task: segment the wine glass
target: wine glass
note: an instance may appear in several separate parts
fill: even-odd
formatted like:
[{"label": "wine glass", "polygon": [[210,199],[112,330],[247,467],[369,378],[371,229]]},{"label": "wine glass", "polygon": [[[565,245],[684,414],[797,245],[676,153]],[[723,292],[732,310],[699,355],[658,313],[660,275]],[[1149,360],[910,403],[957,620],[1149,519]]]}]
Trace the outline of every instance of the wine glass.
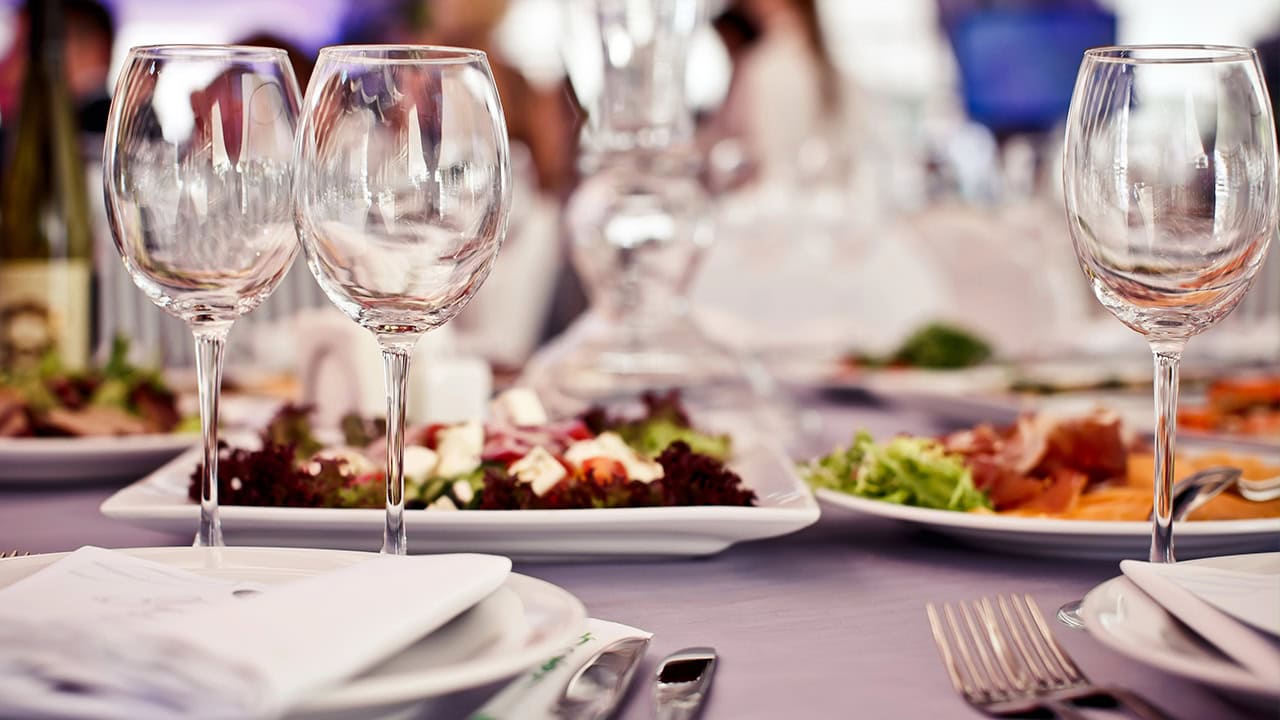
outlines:
[{"label": "wine glass", "polygon": [[194,336],[203,446],[198,547],[223,545],[217,502],[217,424],[223,353],[228,333],[235,319],[260,305],[285,275],[298,250],[292,219],[292,146],[300,93],[285,51],[271,48],[210,45],[170,45],[131,48],[120,72],[110,110],[104,146],[104,194],[114,242],[132,279],[155,304],[189,324]]},{"label": "wine glass", "polygon": [[1171,493],[1174,475],[1174,450],[1179,361],[1188,339],[1217,323],[1240,303],[1262,264],[1277,227],[1277,170],[1276,129],[1256,52],[1245,47],[1170,45],[1105,47],[1086,51],[1078,76],[1067,120],[1064,162],[1065,201],[1070,232],[1077,258],[1100,303],[1124,323],[1146,337],[1153,353],[1155,370],[1155,470],[1151,562],[1174,561]]},{"label": "wine glass", "polygon": [[296,223],[310,269],[329,298],[352,319],[375,335],[383,353],[387,398],[386,520],[382,552],[403,555],[407,550],[403,516],[403,445],[406,377],[412,349],[423,333],[444,324],[458,314],[489,274],[506,231],[511,201],[511,173],[505,120],[486,55],[482,51],[449,47],[372,45],[322,48],[306,96],[294,153],[297,176],[295,187]]}]

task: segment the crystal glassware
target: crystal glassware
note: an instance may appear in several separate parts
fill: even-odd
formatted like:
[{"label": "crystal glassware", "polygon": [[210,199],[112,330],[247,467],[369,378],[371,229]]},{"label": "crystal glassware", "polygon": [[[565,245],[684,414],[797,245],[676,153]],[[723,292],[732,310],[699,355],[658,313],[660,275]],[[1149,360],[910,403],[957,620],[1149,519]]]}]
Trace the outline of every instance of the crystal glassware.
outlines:
[{"label": "crystal glassware", "polygon": [[685,94],[687,60],[692,37],[705,23],[708,4],[702,0],[573,0],[568,7],[566,58],[570,79],[587,115],[580,142],[580,163],[585,177],[567,201],[565,216],[573,265],[584,285],[591,305],[584,314],[530,360],[519,382],[533,387],[555,413],[579,412],[586,406],[632,402],[641,392],[679,389],[691,404],[740,409],[761,406],[774,399],[771,379],[757,365],[709,337],[696,320],[686,296],[713,233],[713,208],[698,176],[700,160],[693,139],[693,116]]},{"label": "crystal glassware", "polygon": [[1151,562],[1174,561],[1171,505],[1179,361],[1188,339],[1214,325],[1239,304],[1262,264],[1277,227],[1277,169],[1276,130],[1256,51],[1239,47],[1172,45],[1103,47],[1084,53],[1067,119],[1063,174],[1069,230],[1078,260],[1099,302],[1122,322],[1145,337],[1153,351],[1155,371],[1155,459]]},{"label": "crystal glassware", "polygon": [[120,72],[112,102],[104,145],[104,195],[114,242],[132,279],[155,304],[188,323],[194,335],[204,458],[201,478],[200,523],[196,546],[223,545],[217,502],[217,428],[223,352],[232,322],[262,303],[285,275],[298,250],[293,223],[291,189],[293,174],[291,154],[299,103],[299,88],[284,50],[259,47],[176,45],[131,48]]},{"label": "crystal glassware", "polygon": [[374,334],[382,350],[387,390],[387,445],[385,553],[405,554],[403,455],[406,380],[411,352],[423,333],[441,326],[458,314],[489,274],[506,231],[511,202],[511,173],[506,124],[486,55],[481,51],[447,47],[372,45],[322,48],[306,96],[294,153],[296,223],[310,269],[331,301],[354,321]]}]

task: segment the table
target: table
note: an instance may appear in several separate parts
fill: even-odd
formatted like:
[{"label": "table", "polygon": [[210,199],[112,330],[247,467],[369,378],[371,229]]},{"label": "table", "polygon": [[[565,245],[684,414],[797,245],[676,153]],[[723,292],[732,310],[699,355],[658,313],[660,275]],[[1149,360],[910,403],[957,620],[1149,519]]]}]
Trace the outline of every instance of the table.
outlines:
[{"label": "table", "polygon": [[[925,602],[967,600],[998,593],[1029,592],[1046,613],[1119,573],[1114,562],[1056,560],[987,554],[891,521],[824,506],[820,522],[789,537],[743,544],[706,559],[608,563],[517,564],[516,570],[557,584],[578,595],[593,616],[651,630],[655,635],[620,718],[634,720],[653,717],[652,703],[646,682],[661,657],[686,646],[712,645],[721,656],[704,718],[742,720],[783,718],[799,713],[811,718],[950,718],[983,717],[963,704],[952,690],[931,637],[923,609]],[[0,549],[17,548],[32,552],[68,551],[85,544],[121,547],[189,544],[191,539],[137,528],[100,516],[96,507],[115,490],[113,486],[43,488],[0,488]],[[1089,676],[1138,690],[1178,718],[1227,720],[1278,715],[1239,707],[1200,686],[1142,666],[1107,649],[1084,632],[1055,627],[1059,640]],[[810,398],[824,425],[815,442],[819,447],[846,440],[858,426],[878,433],[939,431],[939,423],[926,416],[871,406],[821,404]],[[499,686],[489,686],[439,699],[424,706],[421,718],[463,718]],[[1088,710],[1093,717],[1126,717],[1113,712]]]}]

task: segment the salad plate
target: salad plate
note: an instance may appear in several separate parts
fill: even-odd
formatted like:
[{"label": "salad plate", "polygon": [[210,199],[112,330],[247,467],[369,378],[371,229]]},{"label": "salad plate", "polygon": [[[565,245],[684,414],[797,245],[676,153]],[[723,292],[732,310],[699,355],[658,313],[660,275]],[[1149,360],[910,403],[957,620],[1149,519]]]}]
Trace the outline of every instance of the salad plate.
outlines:
[{"label": "salad plate", "polygon": [[[1087,630],[1101,642],[1116,651],[1149,666],[1208,685],[1244,702],[1274,711],[1280,701],[1280,686],[1272,679],[1259,677],[1226,658],[1202,640],[1123,575],[1102,583],[1087,594],[1082,603],[1081,614]],[[1205,558],[1187,563],[1215,569],[1275,573],[1280,570],[1280,553]]]},{"label": "salad plate", "polygon": [[[1031,517],[945,510],[902,505],[822,488],[815,491],[823,503],[870,515],[902,521],[961,541],[976,547],[1017,554],[1103,560],[1146,559],[1150,546],[1151,524],[1144,521],[1110,521]],[[1247,552],[1280,550],[1280,518],[1242,520],[1194,521],[1178,523],[1175,530],[1178,555],[1187,558]]]},{"label": "salad plate", "polygon": [[[286,716],[290,718],[365,718],[413,709],[421,701],[444,694],[487,684],[513,676],[553,655],[579,634],[586,620],[585,608],[575,596],[553,584],[513,572],[501,588],[444,626],[389,659],[341,685],[318,693]],[[225,547],[218,567],[206,566],[206,555],[188,547],[124,549],[120,552],[201,574],[265,584],[281,583],[344,567],[368,558],[364,553],[301,549]],[[63,557],[61,553],[0,560],[0,587],[6,586]]]},{"label": "salad plate", "polygon": [[[757,495],[755,507],[706,505],[593,509],[448,510],[406,510],[405,515],[410,552],[487,552],[525,559],[684,557],[713,555],[738,542],[767,538],[794,532],[817,521],[820,511],[812,494],[783,453],[773,443],[747,441],[747,435],[735,434],[735,452],[728,464]],[[385,513],[380,509],[241,506],[224,504],[219,511],[228,544],[317,547],[356,550],[376,550],[380,546]],[[198,507],[187,499],[190,477],[199,460],[199,449],[193,449],[111,496],[100,507],[104,515],[155,530],[187,535],[198,519]]]}]

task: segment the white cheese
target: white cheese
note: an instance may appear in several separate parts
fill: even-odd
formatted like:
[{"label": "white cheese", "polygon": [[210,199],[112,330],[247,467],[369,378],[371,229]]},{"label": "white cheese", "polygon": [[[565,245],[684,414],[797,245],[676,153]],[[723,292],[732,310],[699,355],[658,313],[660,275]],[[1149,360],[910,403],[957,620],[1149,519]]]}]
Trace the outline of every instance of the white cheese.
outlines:
[{"label": "white cheese", "polygon": [[513,425],[520,427],[542,426],[548,423],[548,416],[545,409],[534,391],[528,388],[515,387],[505,391],[495,398],[493,402],[493,414],[503,416]]},{"label": "white cheese", "polygon": [[569,447],[565,454],[566,460],[578,468],[588,460],[594,458],[605,458],[615,460],[622,465],[629,479],[648,483],[664,476],[664,471],[659,463],[641,457],[617,433],[605,432],[592,439],[578,441]]},{"label": "white cheese", "polygon": [[543,495],[567,475],[567,471],[555,457],[541,446],[537,446],[509,467],[509,472],[519,481],[530,485],[534,493],[539,496]]},{"label": "white cheese", "polygon": [[452,485],[452,489],[455,497],[463,504],[469,504],[475,496],[471,484],[463,480],[457,480]]},{"label": "white cheese", "polygon": [[427,506],[427,509],[437,510],[456,511],[458,509],[454,502],[446,495],[442,495]]},{"label": "white cheese", "polygon": [[474,470],[480,465],[484,441],[484,428],[479,422],[471,421],[441,429],[437,435],[437,451],[439,458],[435,473],[439,477],[452,477],[468,473]]},{"label": "white cheese", "polygon": [[431,477],[439,462],[439,457],[436,452],[424,446],[413,445],[404,447],[403,469],[405,477],[418,481],[422,481]]},{"label": "white cheese", "polygon": [[320,460],[332,461],[345,460],[348,474],[359,475],[375,471],[379,468],[364,455],[362,451],[353,447],[339,446],[319,451],[312,456],[308,469],[313,474],[318,474],[321,469]]}]

